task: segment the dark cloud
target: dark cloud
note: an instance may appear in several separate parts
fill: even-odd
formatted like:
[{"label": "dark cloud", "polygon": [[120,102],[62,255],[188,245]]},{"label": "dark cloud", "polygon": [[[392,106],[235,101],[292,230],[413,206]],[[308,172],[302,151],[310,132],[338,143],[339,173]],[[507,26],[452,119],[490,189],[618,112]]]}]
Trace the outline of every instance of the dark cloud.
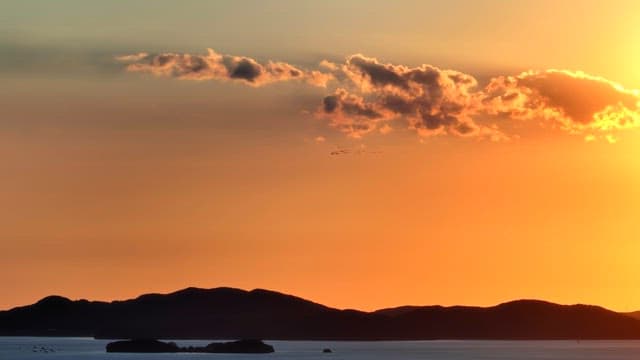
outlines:
[{"label": "dark cloud", "polygon": [[367,58],[361,55],[355,55],[348,58],[346,66],[353,70],[355,76],[367,77],[369,82],[376,87],[393,86],[406,89],[408,88],[408,83],[406,78],[402,76],[402,72],[395,66],[388,64],[380,64],[375,59]]},{"label": "dark cloud", "polygon": [[242,79],[253,83],[255,79],[259,77],[262,71],[260,65],[247,59],[241,59],[238,63],[231,66],[226,69],[229,71],[229,77],[235,79]]},{"label": "dark cloud", "polygon": [[347,80],[361,95],[353,94],[342,88],[335,94],[324,98],[323,109],[326,114],[333,118],[331,123],[355,138],[374,130],[389,121],[402,118],[408,121],[410,127],[425,135],[439,133],[450,133],[460,135],[470,135],[481,127],[471,121],[470,114],[475,111],[473,91],[477,84],[476,80],[471,76],[451,70],[444,70],[428,65],[412,68],[400,65],[384,64],[373,58],[368,58],[361,55],[353,55],[339,68]]},{"label": "dark cloud", "polygon": [[329,115],[331,119],[331,125],[353,137],[360,137],[365,134],[375,130],[379,121],[385,120],[388,115],[384,113],[384,109],[378,109],[377,104],[365,102],[363,98],[349,93],[344,89],[337,89],[333,95],[326,96],[323,100],[322,112]]},{"label": "dark cloud", "polygon": [[340,100],[338,96],[336,95],[329,95],[331,96],[326,96],[323,100],[324,107],[324,111],[327,113],[334,113],[338,107]]}]

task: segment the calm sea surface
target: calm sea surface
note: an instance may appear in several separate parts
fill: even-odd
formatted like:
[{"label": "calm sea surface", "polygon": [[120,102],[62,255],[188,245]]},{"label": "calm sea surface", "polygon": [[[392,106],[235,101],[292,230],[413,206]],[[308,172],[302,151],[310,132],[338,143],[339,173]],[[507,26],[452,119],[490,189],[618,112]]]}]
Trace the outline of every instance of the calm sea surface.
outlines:
[{"label": "calm sea surface", "polygon": [[[277,349],[274,354],[248,355],[204,354],[109,354],[105,352],[105,346],[108,341],[83,338],[4,337],[0,337],[0,360],[23,359],[85,359],[89,360],[168,359],[231,359],[238,360],[249,359],[254,360],[261,359],[270,360],[289,359],[312,360],[318,359],[347,360],[395,360],[432,359],[436,360],[489,359],[528,360],[538,359],[587,360],[591,359],[606,360],[640,360],[640,341],[451,341],[418,341],[360,342],[298,341],[267,341]],[[205,345],[210,341],[175,341],[180,345]],[[334,352],[330,354],[321,353],[322,348],[331,348]]]}]

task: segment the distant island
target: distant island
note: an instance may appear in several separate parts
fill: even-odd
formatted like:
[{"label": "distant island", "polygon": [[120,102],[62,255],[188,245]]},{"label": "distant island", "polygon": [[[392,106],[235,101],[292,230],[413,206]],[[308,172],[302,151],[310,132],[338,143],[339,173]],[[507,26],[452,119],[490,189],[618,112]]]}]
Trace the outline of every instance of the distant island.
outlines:
[{"label": "distant island", "polygon": [[442,339],[640,339],[640,321],[635,313],[618,313],[597,306],[585,305],[560,305],[538,300],[518,300],[490,307],[452,306],[406,306],[369,312],[336,309],[293,296],[261,289],[249,291],[232,288],[201,289],[189,288],[168,294],[146,294],[131,300],[107,302],[80,300],[73,301],[59,296],[46,297],[34,304],[0,312],[0,336],[88,336],[107,339],[230,339],[313,340],[419,340]]},{"label": "distant island", "polygon": [[273,346],[266,344],[260,340],[245,339],[231,342],[214,342],[202,347],[197,347],[191,346],[185,347],[181,347],[172,342],[164,342],[153,339],[152,340],[144,339],[135,339],[131,340],[125,340],[112,342],[106,345],[106,352],[135,353],[247,353],[251,354],[270,353],[274,352]]}]

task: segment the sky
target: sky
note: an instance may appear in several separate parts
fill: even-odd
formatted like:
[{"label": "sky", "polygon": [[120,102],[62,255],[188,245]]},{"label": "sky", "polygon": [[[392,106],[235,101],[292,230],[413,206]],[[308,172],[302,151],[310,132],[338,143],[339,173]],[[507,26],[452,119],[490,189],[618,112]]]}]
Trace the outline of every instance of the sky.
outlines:
[{"label": "sky", "polygon": [[406,304],[491,305],[519,298],[537,298],[565,304],[590,303],[621,311],[640,310],[639,266],[640,161],[640,54],[639,3],[635,1],[328,1],[318,2],[282,1],[29,1],[0,2],[0,283],[3,287],[0,310],[31,303],[49,294],[100,300],[124,299],[150,292],[170,292],[187,286],[265,288],[293,294],[336,307],[369,310]]}]

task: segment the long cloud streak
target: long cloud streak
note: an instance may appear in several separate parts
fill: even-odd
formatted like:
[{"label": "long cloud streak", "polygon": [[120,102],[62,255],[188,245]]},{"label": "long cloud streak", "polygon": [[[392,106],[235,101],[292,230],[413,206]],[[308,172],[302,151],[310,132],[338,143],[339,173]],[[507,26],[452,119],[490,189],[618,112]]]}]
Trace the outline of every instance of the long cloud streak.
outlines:
[{"label": "long cloud streak", "polygon": [[251,58],[242,56],[222,55],[210,49],[207,54],[199,55],[168,53],[153,55],[143,53],[121,56],[116,59],[127,64],[126,69],[131,72],[142,72],[185,80],[212,80],[235,81],[256,87],[278,82],[299,81],[312,85],[332,89],[323,99],[316,114],[327,121],[329,125],[350,136],[358,138],[373,132],[387,133],[399,123],[423,136],[450,134],[455,136],[488,138],[494,140],[509,139],[512,135],[507,132],[510,122],[536,122],[577,134],[584,134],[589,140],[598,137],[611,138],[611,132],[640,127],[640,93],[636,90],[629,90],[614,82],[580,72],[561,70],[529,71],[516,76],[497,76],[481,88],[477,80],[471,75],[426,64],[416,67],[386,63],[358,54],[347,57],[344,63],[338,64],[323,60],[320,64],[320,70],[306,70],[284,62],[259,62]]},{"label": "long cloud streak", "polygon": [[166,53],[155,55],[150,55],[146,53],[118,56],[116,60],[127,63],[127,71],[149,73],[159,76],[173,77],[184,80],[222,80],[239,81],[251,86],[260,86],[276,82],[290,81],[294,80],[303,81],[312,85],[324,87],[331,78],[331,74],[318,71],[306,71],[284,62],[267,61],[264,65],[249,57],[220,54],[209,48],[208,53],[203,55],[198,55],[171,53]]}]

